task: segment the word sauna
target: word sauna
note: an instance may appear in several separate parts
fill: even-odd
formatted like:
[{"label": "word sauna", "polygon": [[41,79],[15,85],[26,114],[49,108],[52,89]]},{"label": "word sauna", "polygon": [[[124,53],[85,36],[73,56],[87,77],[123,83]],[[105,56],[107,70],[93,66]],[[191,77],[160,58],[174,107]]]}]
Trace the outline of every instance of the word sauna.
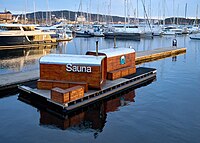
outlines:
[{"label": "word sauna", "polygon": [[66,65],[66,70],[69,72],[78,72],[91,73],[92,72],[92,68],[87,66],[81,66],[69,64]]}]

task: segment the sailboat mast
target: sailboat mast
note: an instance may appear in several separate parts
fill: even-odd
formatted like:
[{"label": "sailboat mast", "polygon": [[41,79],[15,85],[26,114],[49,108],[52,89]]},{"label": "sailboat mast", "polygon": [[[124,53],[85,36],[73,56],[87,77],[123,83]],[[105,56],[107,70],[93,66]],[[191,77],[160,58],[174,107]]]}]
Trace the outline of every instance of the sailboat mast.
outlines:
[{"label": "sailboat mast", "polygon": [[71,20],[70,17],[71,19],[70,12],[71,11],[68,11],[68,17],[69,21]]},{"label": "sailboat mast", "polygon": [[89,22],[91,22],[91,12],[92,14],[91,7],[91,0],[90,0],[89,7],[89,14],[90,12],[89,17]]},{"label": "sailboat mast", "polygon": [[24,21],[25,25],[26,23],[26,17],[27,5],[27,0],[25,0],[25,10]]},{"label": "sailboat mast", "polygon": [[137,21],[138,19],[139,13],[138,10],[138,6],[139,8],[138,4],[138,0],[137,1]]},{"label": "sailboat mast", "polygon": [[125,15],[124,28],[126,32],[126,24],[127,12],[127,0],[124,0],[124,13]]},{"label": "sailboat mast", "polygon": [[175,5],[174,7],[175,3],[175,0],[173,0],[173,24],[175,24]]},{"label": "sailboat mast", "polygon": [[187,4],[186,2],[185,9],[185,24],[186,24],[187,12]]},{"label": "sailboat mast", "polygon": [[86,17],[87,15],[86,19],[88,25],[89,22],[89,6],[87,4],[87,12]]},{"label": "sailboat mast", "polygon": [[165,27],[165,6],[166,2],[167,1],[163,0],[163,24]]},{"label": "sailboat mast", "polygon": [[44,21],[43,10],[42,13],[42,26],[44,23],[43,24]]},{"label": "sailboat mast", "polygon": [[198,25],[198,5],[197,3],[196,15],[196,25]]},{"label": "sailboat mast", "polygon": [[145,6],[145,0],[142,0],[142,4],[144,9],[144,16],[146,16],[145,21],[147,22],[150,29],[152,31],[150,22],[149,21],[149,20]]},{"label": "sailboat mast", "polygon": [[179,5],[178,3],[177,14],[177,26],[179,23]]},{"label": "sailboat mast", "polygon": [[36,25],[36,9],[35,0],[33,1],[34,9],[34,22]]},{"label": "sailboat mast", "polygon": [[150,23],[152,23],[152,17],[151,4],[151,0],[150,1]]},{"label": "sailboat mast", "polygon": [[109,24],[112,20],[111,11],[111,4],[112,4],[111,0],[110,0],[109,7],[109,19],[110,17]]},{"label": "sailboat mast", "polygon": [[46,0],[47,9],[46,14],[46,25],[48,25],[48,0]]},{"label": "sailboat mast", "polygon": [[83,15],[82,8],[82,0],[80,1],[80,5],[81,17],[81,19]]},{"label": "sailboat mast", "polygon": [[98,0],[97,9],[97,22],[99,22],[99,2]]}]

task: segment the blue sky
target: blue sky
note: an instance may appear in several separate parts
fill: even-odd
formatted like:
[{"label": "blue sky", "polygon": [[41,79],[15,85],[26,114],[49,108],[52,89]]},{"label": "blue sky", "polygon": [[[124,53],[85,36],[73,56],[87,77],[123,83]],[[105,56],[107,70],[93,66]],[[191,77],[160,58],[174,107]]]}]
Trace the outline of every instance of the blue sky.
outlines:
[{"label": "blue sky", "polygon": [[[149,16],[162,18],[164,14],[164,10],[165,8],[165,13],[166,17],[169,17],[175,15],[184,17],[185,13],[185,8],[186,2],[188,6],[187,13],[187,17],[196,17],[197,5],[198,3],[199,7],[198,14],[200,18],[200,0],[134,0],[128,0],[129,2],[130,15],[133,17],[137,7],[137,1],[139,2],[138,7],[139,17],[144,17],[142,2],[143,1],[145,4],[146,11],[147,11]],[[0,0],[0,11],[4,11],[5,8],[13,13],[25,13],[25,8],[27,12],[33,12],[34,10],[34,2],[36,11],[40,11],[49,9],[50,10],[69,10],[78,11],[79,5],[81,0]],[[110,0],[87,0],[82,0],[82,7],[83,11],[87,12],[88,11],[94,13],[107,14],[109,13],[109,9],[108,7]],[[114,15],[124,16],[124,0],[111,0],[111,14]],[[163,2],[167,2],[165,3],[165,7],[164,9]],[[91,9],[90,6],[90,1],[91,1]]]}]

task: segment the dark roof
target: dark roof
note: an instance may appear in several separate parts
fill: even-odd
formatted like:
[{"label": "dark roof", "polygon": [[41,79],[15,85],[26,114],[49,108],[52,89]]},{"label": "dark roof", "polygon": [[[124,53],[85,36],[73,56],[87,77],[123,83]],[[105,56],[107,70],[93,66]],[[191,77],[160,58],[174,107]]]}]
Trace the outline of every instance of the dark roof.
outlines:
[{"label": "dark roof", "polygon": [[5,11],[7,12],[0,12],[0,14],[13,14],[9,11]]}]

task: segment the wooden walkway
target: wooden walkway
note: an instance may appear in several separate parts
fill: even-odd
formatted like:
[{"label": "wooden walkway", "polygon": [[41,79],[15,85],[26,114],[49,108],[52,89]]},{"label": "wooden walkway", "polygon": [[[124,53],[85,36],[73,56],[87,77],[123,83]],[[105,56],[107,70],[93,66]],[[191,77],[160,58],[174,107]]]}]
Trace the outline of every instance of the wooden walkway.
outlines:
[{"label": "wooden walkway", "polygon": [[54,43],[44,43],[36,44],[22,45],[7,46],[0,46],[0,52],[2,50],[17,49],[24,49],[31,48],[35,48],[43,46],[55,46],[59,44],[56,42]]},{"label": "wooden walkway", "polygon": [[9,89],[11,88],[15,88],[19,85],[27,82],[35,81],[39,79],[39,70],[32,70],[34,71],[21,72],[17,73],[5,74],[4,76],[4,74],[0,76],[0,91],[3,90]]},{"label": "wooden walkway", "polygon": [[[168,57],[186,53],[186,48],[177,48],[169,47],[167,48],[162,48],[146,51],[144,51],[136,52],[136,65],[143,63],[152,61],[165,58]],[[39,70],[34,70],[32,71],[16,73],[1,75],[0,78],[0,91],[3,90],[10,88],[16,87],[20,84],[23,84],[24,82],[33,81],[39,79]]]},{"label": "wooden walkway", "polygon": [[136,52],[136,65],[143,63],[157,60],[162,59],[168,57],[176,56],[181,54],[185,54],[186,52],[186,48],[178,48],[174,47],[171,47],[167,48],[160,48],[152,50],[146,51],[142,51]]}]

